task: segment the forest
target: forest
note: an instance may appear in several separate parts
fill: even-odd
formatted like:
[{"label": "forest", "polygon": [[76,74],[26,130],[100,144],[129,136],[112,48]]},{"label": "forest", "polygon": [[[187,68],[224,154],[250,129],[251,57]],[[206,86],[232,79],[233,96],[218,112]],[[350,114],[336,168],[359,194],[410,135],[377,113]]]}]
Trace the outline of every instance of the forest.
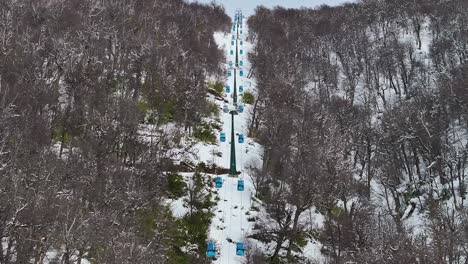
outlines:
[{"label": "forest", "polygon": [[[216,205],[220,198],[210,177],[228,169],[182,157],[196,154],[198,143],[215,149],[221,126],[219,103],[223,103],[227,55],[214,37],[223,33],[229,40],[233,21],[222,6],[177,0],[1,0],[0,8],[0,264],[67,264],[110,263],[188,264],[219,263],[205,253],[212,225],[219,215]],[[254,14],[246,19],[247,41],[253,44],[247,55],[251,65],[245,75],[256,86],[241,97],[248,111],[248,139],[262,146],[261,166],[249,166],[246,180],[254,189],[247,218],[254,228],[246,231],[247,252],[241,263],[256,264],[346,264],[356,263],[403,264],[464,264],[468,263],[468,58],[468,2],[463,0],[359,0],[348,4],[296,9],[257,7]],[[181,201],[187,213],[178,217],[168,202]],[[220,153],[213,150],[213,159]],[[310,254],[311,246],[318,249]]]},{"label": "forest", "polygon": [[[250,39],[255,42],[255,50],[249,55],[253,65],[251,73],[257,80],[258,96],[249,131],[265,146],[262,168],[253,168],[258,197],[263,201],[271,217],[270,221],[257,221],[253,237],[260,241],[276,241],[275,245],[266,259],[261,252],[251,258],[257,263],[468,263],[468,216],[466,197],[468,134],[468,2],[461,0],[427,0],[423,1],[389,0],[364,0],[336,7],[323,6],[313,9],[257,8],[255,15],[249,18]],[[310,236],[320,242],[325,260],[312,262],[301,257],[304,240]],[[315,228],[301,221],[311,208],[324,217],[323,225]]]},{"label": "forest", "polygon": [[[197,263],[202,261],[188,259],[179,249],[188,238],[183,229],[191,226],[175,219],[161,201],[169,195],[170,187],[181,183],[165,172],[174,171],[171,148],[180,144],[181,134],[170,134],[160,129],[164,123],[180,124],[182,131],[195,131],[201,119],[212,111],[205,102],[207,90],[207,76],[221,74],[224,55],[214,42],[213,32],[229,30],[232,21],[220,6],[214,5],[189,4],[181,0],[103,0],[1,0],[0,5],[0,241],[0,263],[43,263],[51,250],[60,251],[54,263],[80,263],[85,258],[95,263]],[[153,128],[151,140],[142,136],[142,126]]]}]

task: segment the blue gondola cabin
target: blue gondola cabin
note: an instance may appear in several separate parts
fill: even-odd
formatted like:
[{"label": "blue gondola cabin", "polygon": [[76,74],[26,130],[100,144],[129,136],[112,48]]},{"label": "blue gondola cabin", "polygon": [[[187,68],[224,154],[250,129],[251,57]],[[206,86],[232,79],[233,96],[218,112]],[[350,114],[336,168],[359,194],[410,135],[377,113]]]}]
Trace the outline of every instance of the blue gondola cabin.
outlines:
[{"label": "blue gondola cabin", "polygon": [[241,39],[240,44],[241,45],[243,45],[243,41]]},{"label": "blue gondola cabin", "polygon": [[241,86],[243,85],[239,86],[239,91],[241,94],[244,90],[243,91],[243,86]]},{"label": "blue gondola cabin", "polygon": [[243,55],[243,50],[241,48],[240,52],[240,55]]},{"label": "blue gondola cabin", "polygon": [[244,108],[243,104],[239,104],[238,108],[238,112],[241,113],[243,113],[244,109]]},{"label": "blue gondola cabin", "polygon": [[240,256],[244,256],[245,254],[245,248],[243,243],[236,243],[236,255]]},{"label": "blue gondola cabin", "polygon": [[232,75],[231,71],[228,71],[228,77],[231,77]]},{"label": "blue gondola cabin", "polygon": [[230,85],[226,86],[226,93],[230,93],[230,86],[228,86]]},{"label": "blue gondola cabin", "polygon": [[229,66],[232,67],[233,65],[233,61],[229,61]]},{"label": "blue gondola cabin", "polygon": [[238,180],[237,189],[239,191],[244,191],[244,181],[242,180]]},{"label": "blue gondola cabin", "polygon": [[245,74],[243,74],[243,70],[241,70],[240,69],[239,74],[241,77]]},{"label": "blue gondola cabin", "polygon": [[215,178],[215,187],[218,188],[222,188],[222,184],[223,184],[222,178],[218,176],[218,177]]},{"label": "blue gondola cabin", "polygon": [[230,50],[230,55],[234,55],[234,51],[232,50]]},{"label": "blue gondola cabin", "polygon": [[243,134],[239,134],[238,138],[238,142],[240,143],[244,143],[244,135]]},{"label": "blue gondola cabin", "polygon": [[242,59],[239,63],[240,66],[243,66],[243,62]]},{"label": "blue gondola cabin", "polygon": [[221,132],[220,135],[220,140],[221,142],[225,142],[226,140],[226,136],[225,132]]},{"label": "blue gondola cabin", "polygon": [[212,242],[208,242],[207,245],[207,256],[213,258],[216,256],[216,251],[215,244]]}]

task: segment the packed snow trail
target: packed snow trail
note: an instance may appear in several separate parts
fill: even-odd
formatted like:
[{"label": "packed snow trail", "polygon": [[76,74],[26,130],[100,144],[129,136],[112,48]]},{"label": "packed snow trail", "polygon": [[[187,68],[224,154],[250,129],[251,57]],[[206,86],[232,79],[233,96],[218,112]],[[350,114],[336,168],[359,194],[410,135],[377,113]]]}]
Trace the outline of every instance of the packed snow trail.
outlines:
[{"label": "packed snow trail", "polygon": [[[247,253],[248,249],[246,242],[246,237],[253,228],[253,223],[248,221],[250,206],[254,188],[250,178],[245,174],[245,168],[252,164],[256,165],[260,159],[261,147],[245,136],[245,143],[239,143],[238,134],[246,135],[248,131],[248,123],[252,106],[242,104],[240,86],[246,91],[253,92],[249,81],[244,79],[251,65],[245,59],[250,47],[245,40],[248,30],[245,26],[243,16],[238,12],[235,17],[240,17],[240,26],[233,26],[231,33],[224,37],[221,45],[225,47],[227,55],[227,68],[231,75],[227,80],[226,85],[230,86],[230,92],[226,94],[227,105],[230,110],[238,109],[234,102],[233,95],[237,88],[238,105],[244,105],[244,111],[234,116],[235,147],[237,170],[242,173],[236,177],[225,175],[219,175],[223,180],[223,187],[217,190],[219,200],[215,210],[209,232],[209,241],[214,242],[216,246],[217,254],[212,262],[221,264],[242,263],[246,256],[237,256],[236,251],[236,243],[244,243]],[[223,125],[222,130],[226,136],[226,141],[219,143],[215,150],[222,153],[222,158],[215,158],[215,163],[219,166],[226,168],[230,167],[231,133],[232,129],[231,125],[232,115],[223,111],[222,116]],[[244,191],[238,191],[238,180],[244,180]],[[237,52],[240,67],[235,66]],[[240,76],[241,68],[245,75]],[[236,87],[233,85],[236,80]],[[224,104],[219,106],[226,107]]]}]

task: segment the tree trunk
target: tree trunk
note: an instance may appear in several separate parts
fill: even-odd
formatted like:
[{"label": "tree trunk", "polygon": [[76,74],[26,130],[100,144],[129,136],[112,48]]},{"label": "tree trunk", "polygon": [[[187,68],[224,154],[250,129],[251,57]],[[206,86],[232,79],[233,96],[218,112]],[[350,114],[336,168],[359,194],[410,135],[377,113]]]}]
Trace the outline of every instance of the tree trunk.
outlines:
[{"label": "tree trunk", "polygon": [[289,259],[291,256],[292,247],[290,246],[297,240],[297,236],[298,230],[297,232],[298,222],[299,218],[302,212],[302,210],[301,209],[297,209],[295,213],[295,214],[293,222],[293,226],[291,234],[292,234],[290,239],[289,240],[290,243],[289,244],[287,253],[286,257],[289,261]]},{"label": "tree trunk", "polygon": [[259,101],[257,97],[257,101],[256,99],[253,110],[251,123],[249,129],[249,137],[253,137],[254,135],[253,130],[254,132],[255,118],[256,120],[257,109],[258,101]]},{"label": "tree trunk", "polygon": [[284,241],[285,236],[289,226],[291,219],[291,214],[288,213],[288,215],[284,225],[278,233],[278,237],[276,241],[277,244],[273,255],[271,258],[271,260],[275,260],[278,256],[280,249],[281,251],[282,244]]}]

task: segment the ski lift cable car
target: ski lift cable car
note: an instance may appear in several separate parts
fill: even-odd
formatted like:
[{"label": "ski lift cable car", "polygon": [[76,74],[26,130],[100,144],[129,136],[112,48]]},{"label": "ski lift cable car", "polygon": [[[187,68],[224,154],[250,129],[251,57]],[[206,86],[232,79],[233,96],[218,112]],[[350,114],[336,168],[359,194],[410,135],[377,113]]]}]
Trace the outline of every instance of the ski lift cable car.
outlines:
[{"label": "ski lift cable car", "polygon": [[214,243],[212,242],[208,242],[207,245],[207,256],[213,258],[216,256],[216,248]]},{"label": "ski lift cable car", "polygon": [[240,191],[244,191],[244,180],[238,180],[237,186],[237,190]]},{"label": "ski lift cable car", "polygon": [[239,134],[238,139],[238,141],[240,144],[244,143],[244,135],[243,134]]},{"label": "ski lift cable car", "polygon": [[[238,111],[239,113],[243,113],[244,109],[244,105],[243,104],[239,104],[238,107]],[[243,138],[243,136],[244,135],[240,134],[239,137],[242,135]]]},{"label": "ski lift cable car", "polygon": [[215,187],[219,189],[220,188],[222,188],[223,182],[222,178],[219,176],[218,175],[215,179]]},{"label": "ski lift cable car", "polygon": [[245,254],[245,248],[244,243],[242,243],[238,242],[237,244],[236,242],[236,255],[240,256],[244,256]]}]

